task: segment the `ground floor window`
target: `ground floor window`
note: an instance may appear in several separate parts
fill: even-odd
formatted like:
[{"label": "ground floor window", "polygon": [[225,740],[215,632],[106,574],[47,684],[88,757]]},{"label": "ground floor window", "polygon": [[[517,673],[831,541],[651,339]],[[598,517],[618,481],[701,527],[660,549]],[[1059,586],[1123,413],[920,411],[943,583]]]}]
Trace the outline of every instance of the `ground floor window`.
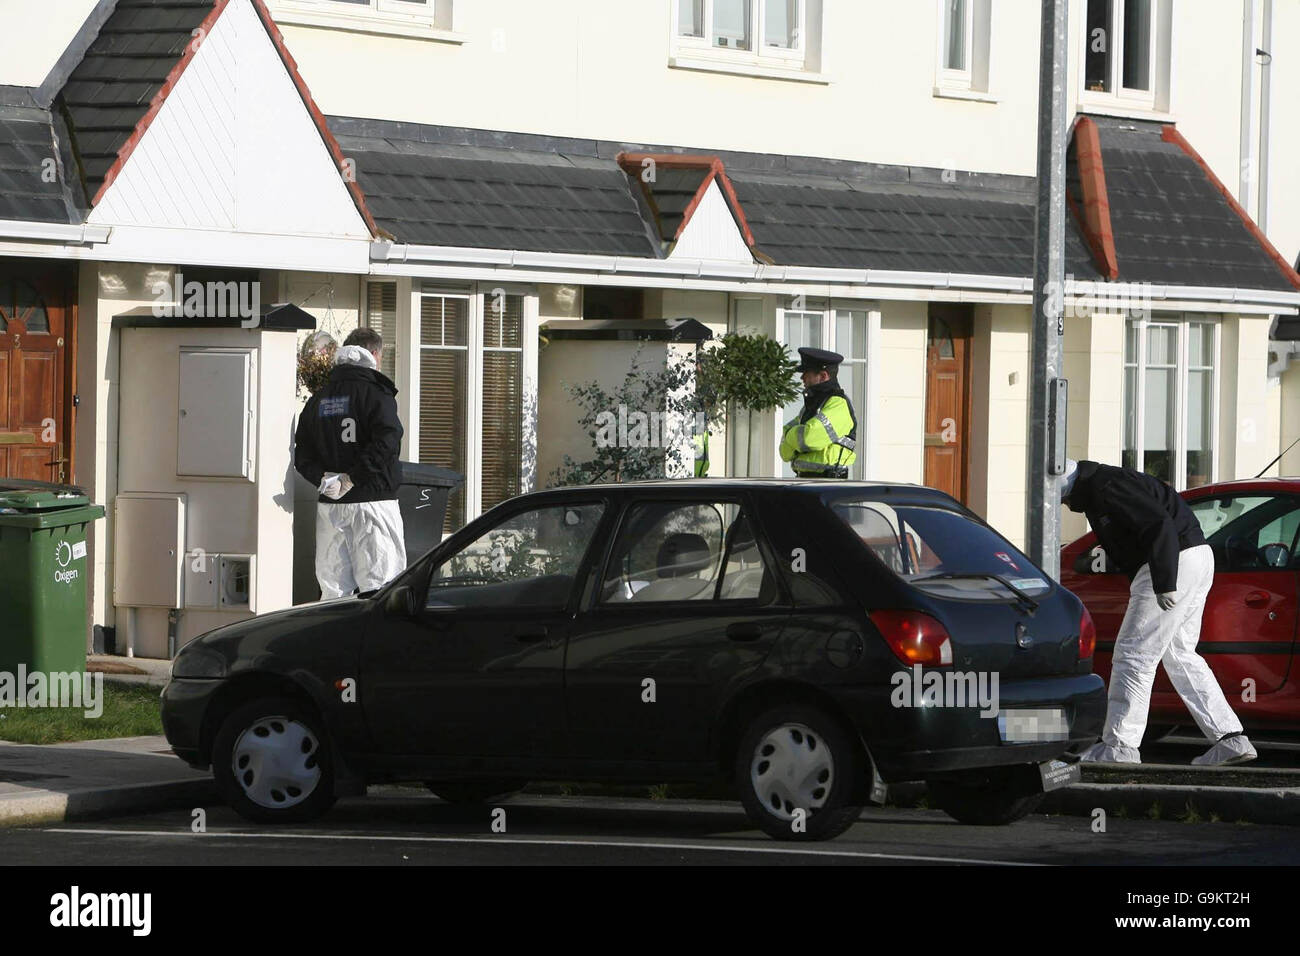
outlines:
[{"label": "ground floor window", "polygon": [[1219,322],[1166,315],[1127,320],[1124,357],[1124,442],[1122,463],[1162,479],[1180,490],[1201,486],[1215,479],[1217,433]]},{"label": "ground floor window", "polygon": [[[869,312],[865,306],[854,306],[800,297],[791,297],[778,312],[779,338],[797,361],[797,348],[806,347],[829,349],[845,356],[838,375],[839,383],[850,399],[857,421],[858,456],[850,470],[850,479],[862,480],[867,464],[865,450],[865,416],[867,405],[867,347]],[[778,439],[782,425],[800,414],[804,401],[801,395],[782,408],[778,429]],[[782,474],[790,478],[794,474],[788,462],[781,462]]]}]

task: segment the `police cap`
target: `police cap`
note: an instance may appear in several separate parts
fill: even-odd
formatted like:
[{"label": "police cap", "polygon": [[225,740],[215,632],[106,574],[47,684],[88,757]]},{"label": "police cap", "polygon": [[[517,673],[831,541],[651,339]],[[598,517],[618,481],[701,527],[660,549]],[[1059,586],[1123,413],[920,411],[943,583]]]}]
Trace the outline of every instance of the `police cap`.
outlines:
[{"label": "police cap", "polygon": [[832,351],[808,347],[802,347],[797,350],[801,358],[801,362],[797,371],[802,372],[834,371],[836,367],[844,360],[842,355]]}]

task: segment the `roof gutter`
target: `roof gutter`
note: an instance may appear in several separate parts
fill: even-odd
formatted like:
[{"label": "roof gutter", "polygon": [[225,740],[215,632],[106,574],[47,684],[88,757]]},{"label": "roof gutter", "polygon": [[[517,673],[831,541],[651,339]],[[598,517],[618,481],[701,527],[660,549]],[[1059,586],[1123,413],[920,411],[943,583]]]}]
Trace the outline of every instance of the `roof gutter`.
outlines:
[{"label": "roof gutter", "polygon": [[83,224],[45,223],[16,220],[0,220],[0,239],[14,239],[58,242],[73,245],[82,245],[107,242],[112,230],[110,226]]},{"label": "roof gutter", "polygon": [[[657,277],[763,283],[816,284],[979,291],[1026,294],[1032,292],[1032,277],[865,269],[861,270],[777,265],[693,259],[658,259],[479,248],[398,244],[380,240],[370,245],[371,263],[410,265],[416,273],[420,266],[544,271],[556,273],[556,281],[572,281],[562,274],[581,273],[627,277],[630,282],[640,277]],[[1220,287],[1194,287],[1068,279],[1065,292],[1080,303],[1095,303],[1103,307],[1139,306],[1149,301],[1197,301],[1294,309],[1300,306],[1300,293]]]}]

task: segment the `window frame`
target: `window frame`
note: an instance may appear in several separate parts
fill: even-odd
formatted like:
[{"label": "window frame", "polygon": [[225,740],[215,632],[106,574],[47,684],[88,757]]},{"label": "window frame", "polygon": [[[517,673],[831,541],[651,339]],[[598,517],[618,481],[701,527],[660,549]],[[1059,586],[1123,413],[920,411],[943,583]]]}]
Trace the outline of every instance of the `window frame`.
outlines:
[{"label": "window frame", "polygon": [[750,33],[754,49],[744,50],[716,46],[714,34],[714,17],[715,0],[697,0],[702,6],[703,36],[697,37],[678,33],[678,26],[682,5],[696,0],[671,0],[670,13],[671,48],[675,54],[685,54],[695,58],[714,60],[719,62],[790,68],[802,70],[806,68],[808,57],[808,16],[809,0],[799,0],[798,24],[795,29],[797,44],[793,48],[771,47],[766,46],[766,4],[780,0],[751,0]]},{"label": "window frame", "polygon": [[938,63],[938,79],[940,87],[962,90],[973,89],[975,44],[974,39],[974,14],[977,0],[965,0],[964,26],[965,36],[964,51],[965,69],[952,69],[946,63],[949,44],[951,19],[948,15],[950,0],[938,0],[940,14],[939,21],[939,37],[940,49]]},{"label": "window frame", "polygon": [[[804,315],[820,313],[820,347],[845,355],[845,363],[864,376],[861,391],[864,403],[852,402],[857,425],[856,458],[850,469],[849,480],[866,480],[869,476],[869,437],[871,430],[869,423],[869,407],[873,400],[872,384],[879,375],[873,357],[877,351],[878,305],[873,301],[806,298],[804,309],[789,308],[791,296],[783,296],[776,306],[776,340],[787,348],[791,348],[786,321],[787,312]],[[866,353],[860,357],[851,355],[838,347],[836,328],[837,313],[862,312],[866,323],[864,348]],[[780,459],[779,448],[785,422],[785,409],[779,407],[772,412],[775,417],[775,438],[772,448],[777,473],[788,478],[794,475],[788,464]]]},{"label": "window frame", "polygon": [[1081,105],[1115,106],[1146,111],[1159,111],[1159,87],[1164,70],[1159,60],[1162,47],[1160,34],[1165,18],[1162,14],[1162,0],[1150,0],[1149,43],[1148,54],[1150,90],[1143,90],[1123,87],[1123,66],[1127,44],[1122,28],[1127,0],[1108,0],[1111,4],[1108,37],[1111,53],[1107,78],[1110,89],[1103,91],[1089,90],[1086,85],[1086,65],[1090,50],[1091,40],[1087,26],[1087,3],[1081,4],[1083,13],[1081,54],[1079,60],[1079,101]]},{"label": "window frame", "polygon": [[[1134,392],[1134,468],[1145,473],[1146,382],[1147,360],[1147,331],[1153,327],[1174,327],[1177,331],[1175,375],[1175,446],[1169,483],[1177,492],[1187,490],[1187,424],[1190,360],[1190,326],[1195,323],[1209,327],[1213,335],[1211,376],[1210,429],[1209,445],[1212,456],[1212,465],[1206,484],[1217,482],[1221,467],[1221,455],[1219,449],[1219,413],[1220,409],[1222,324],[1218,316],[1196,316],[1160,314],[1125,319],[1125,347],[1121,354],[1124,379],[1123,389],[1127,391],[1127,370],[1136,369]],[[1127,395],[1121,395],[1121,456],[1128,451],[1126,414]],[[1135,363],[1128,362],[1127,335],[1129,328],[1137,328],[1137,353]]]},{"label": "window frame", "polygon": [[462,43],[468,38],[456,32],[457,8],[466,0],[421,0],[426,8],[422,11],[412,10],[412,4],[402,0],[364,0],[360,2],[345,0],[267,0],[270,12],[276,22],[330,28],[352,32],[387,34]]}]

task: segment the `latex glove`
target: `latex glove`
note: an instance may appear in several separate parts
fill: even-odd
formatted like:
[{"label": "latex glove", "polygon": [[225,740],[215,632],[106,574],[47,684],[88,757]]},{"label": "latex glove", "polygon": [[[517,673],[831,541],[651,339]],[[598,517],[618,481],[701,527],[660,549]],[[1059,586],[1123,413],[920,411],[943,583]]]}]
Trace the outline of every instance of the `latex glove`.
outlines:
[{"label": "latex glove", "polygon": [[337,500],[347,494],[349,490],[353,487],[353,483],[348,475],[337,473],[325,473],[318,491],[320,494],[333,500]]},{"label": "latex glove", "polygon": [[1162,610],[1167,611],[1176,605],[1178,596],[1176,592],[1157,593],[1157,600],[1159,605]]}]

